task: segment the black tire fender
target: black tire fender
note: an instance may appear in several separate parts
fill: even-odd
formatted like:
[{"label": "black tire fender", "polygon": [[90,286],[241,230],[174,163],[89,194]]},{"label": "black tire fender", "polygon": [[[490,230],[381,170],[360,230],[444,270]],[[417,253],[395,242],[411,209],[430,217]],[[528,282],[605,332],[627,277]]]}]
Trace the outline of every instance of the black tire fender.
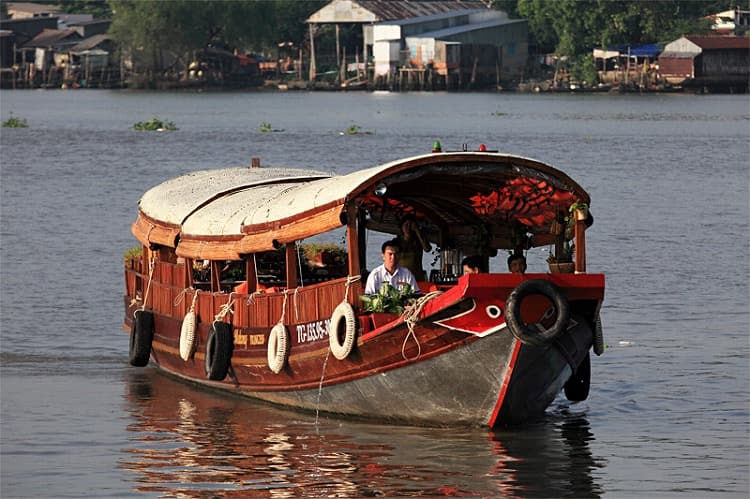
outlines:
[{"label": "black tire fender", "polygon": [[571,401],[577,402],[586,400],[589,394],[590,387],[591,367],[590,354],[589,356],[588,352],[564,386],[564,392],[567,399]]},{"label": "black tire fender", "polygon": [[[505,317],[506,323],[512,334],[523,343],[532,346],[543,346],[548,344],[567,329],[570,316],[570,307],[567,299],[559,288],[550,281],[543,279],[531,279],[521,283],[511,292],[506,301]],[[544,329],[535,325],[532,327],[524,323],[521,318],[521,303],[530,295],[542,295],[551,301],[557,313],[556,321],[549,327]]]},{"label": "black tire fender", "polygon": [[233,350],[234,340],[233,336],[232,325],[221,321],[214,321],[211,328],[206,344],[205,363],[205,369],[208,380],[220,381],[224,379],[227,375]]},{"label": "black tire fender", "polygon": [[146,366],[149,362],[153,337],[153,329],[154,319],[153,312],[142,310],[135,310],[134,317],[130,335],[129,354],[129,361],[132,366],[141,367]]}]

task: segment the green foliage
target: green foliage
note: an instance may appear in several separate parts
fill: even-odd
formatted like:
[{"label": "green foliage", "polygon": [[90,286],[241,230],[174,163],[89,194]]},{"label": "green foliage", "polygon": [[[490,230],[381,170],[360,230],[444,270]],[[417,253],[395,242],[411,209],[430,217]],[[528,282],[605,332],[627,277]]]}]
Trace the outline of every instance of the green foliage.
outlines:
[{"label": "green foliage", "polygon": [[137,259],[142,257],[143,250],[142,246],[138,245],[140,246],[135,246],[130,248],[125,251],[124,255],[124,259],[126,262],[132,260]]},{"label": "green foliage", "polygon": [[573,56],[589,53],[593,47],[628,43],[641,44],[671,41],[684,34],[698,34],[706,32],[710,26],[705,16],[728,9],[735,4],[734,0],[705,1],[685,0],[660,1],[656,0],[632,1],[614,0],[502,0],[496,7],[514,16],[528,19],[530,36],[535,40],[541,53],[555,53],[562,56]]},{"label": "green foliage", "polygon": [[274,129],[270,123],[264,122],[259,126],[259,131],[264,133],[271,132],[282,132],[285,130],[283,129]]},{"label": "green foliage", "polygon": [[150,120],[145,122],[138,122],[133,125],[131,129],[138,131],[173,131],[178,130],[174,123],[169,121],[163,122],[155,117]]},{"label": "green foliage", "polygon": [[318,243],[312,242],[303,244],[299,247],[303,252],[306,258],[310,261],[315,261],[320,253],[337,265],[344,265],[347,261],[347,253],[345,249],[334,243]]},{"label": "green foliage", "polygon": [[113,14],[110,32],[123,50],[130,53],[137,70],[146,71],[165,68],[165,55],[177,56],[186,65],[192,58],[193,53],[211,46],[223,47],[230,50],[237,49],[240,53],[272,51],[275,55],[279,41],[292,41],[298,46],[305,41],[307,31],[306,18],[327,3],[323,1],[274,0],[270,1],[238,0],[175,0],[165,1],[143,0],[107,0]]},{"label": "green foliage", "polygon": [[566,240],[563,244],[562,251],[560,255],[554,255],[551,251],[547,259],[547,263],[569,263],[573,261],[575,246],[573,242]]},{"label": "green foliage", "polygon": [[365,131],[361,129],[362,128],[357,125],[350,125],[343,133],[347,135],[354,135],[363,134],[370,135],[374,133],[371,131]]},{"label": "green foliage", "polygon": [[405,305],[409,305],[413,303],[415,294],[411,287],[407,285],[401,290],[392,286],[388,283],[384,283],[377,294],[373,295],[366,295],[359,298],[363,304],[363,311],[368,312],[376,312],[393,313],[401,315],[405,309]]},{"label": "green foliage", "polygon": [[112,11],[108,5],[106,0],[58,0],[57,5],[66,12],[70,14],[92,14],[96,19],[111,18],[112,14]]},{"label": "green foliage", "polygon": [[10,112],[9,119],[3,122],[2,127],[5,128],[24,128],[28,127],[28,121],[24,118],[18,118],[14,116],[12,112]]},{"label": "green foliage", "polygon": [[593,55],[589,53],[576,57],[571,67],[570,73],[574,80],[581,82],[585,82],[592,85],[598,83],[598,74]]}]

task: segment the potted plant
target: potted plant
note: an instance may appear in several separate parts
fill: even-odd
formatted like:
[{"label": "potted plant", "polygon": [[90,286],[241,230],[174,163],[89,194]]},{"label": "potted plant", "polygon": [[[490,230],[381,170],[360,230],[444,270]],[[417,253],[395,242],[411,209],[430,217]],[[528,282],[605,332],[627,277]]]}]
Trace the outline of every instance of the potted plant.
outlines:
[{"label": "potted plant", "polygon": [[385,282],[381,287],[377,294],[361,296],[362,306],[362,311],[371,313],[373,322],[376,328],[384,324],[392,321],[404,313],[405,307],[413,303],[415,294],[411,287],[407,284],[401,290]]},{"label": "potted plant", "polygon": [[570,215],[566,219],[568,222],[569,226],[574,225],[575,220],[585,220],[588,215],[588,204],[583,202],[577,201],[570,206],[568,210]]},{"label": "potted plant", "polygon": [[573,259],[575,245],[570,241],[564,241],[561,253],[556,255],[551,250],[547,260],[551,273],[573,273],[575,265]]}]

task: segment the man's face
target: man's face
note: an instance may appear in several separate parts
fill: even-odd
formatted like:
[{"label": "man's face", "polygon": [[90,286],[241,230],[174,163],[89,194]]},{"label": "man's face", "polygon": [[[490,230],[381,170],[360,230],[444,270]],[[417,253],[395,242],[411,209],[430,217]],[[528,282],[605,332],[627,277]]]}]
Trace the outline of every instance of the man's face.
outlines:
[{"label": "man's face", "polygon": [[382,255],[383,261],[385,266],[389,271],[394,270],[398,262],[398,248],[394,247],[388,245]]}]

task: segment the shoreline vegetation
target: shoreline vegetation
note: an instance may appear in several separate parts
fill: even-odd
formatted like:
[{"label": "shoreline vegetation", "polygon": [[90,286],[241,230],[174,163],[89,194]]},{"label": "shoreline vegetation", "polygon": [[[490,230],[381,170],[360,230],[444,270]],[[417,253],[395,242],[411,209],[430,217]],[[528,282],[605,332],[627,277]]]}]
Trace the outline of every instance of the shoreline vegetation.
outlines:
[{"label": "shoreline vegetation", "polygon": [[[335,91],[471,91],[648,93],[653,92],[736,93],[747,92],[747,77],[735,71],[737,46],[726,61],[723,52],[710,64],[726,66],[732,71],[715,71],[687,78],[685,71],[659,73],[660,63],[652,51],[631,53],[631,47],[665,47],[687,35],[724,35],[715,30],[721,14],[736,14],[732,36],[747,36],[746,12],[733,0],[650,2],[613,2],[602,0],[544,2],[497,0],[488,11],[498,11],[521,30],[503,34],[503,46],[496,40],[442,41],[467,47],[423,58],[419,48],[405,47],[405,39],[390,47],[387,57],[379,45],[377,58],[372,34],[361,21],[332,22],[329,11],[350,4],[339,0],[196,0],[189,2],[158,2],[146,0],[96,0],[60,2],[66,13],[94,15],[94,23],[107,23],[106,31],[82,38],[69,29],[49,30],[66,43],[50,43],[45,37],[17,46],[4,59],[0,74],[0,87],[7,89],[70,89],[89,88],[208,91],[218,90]],[[6,20],[10,13],[6,3],[0,3],[0,19]],[[400,13],[380,12],[386,21]],[[478,7],[482,2],[465,2]]]}]

